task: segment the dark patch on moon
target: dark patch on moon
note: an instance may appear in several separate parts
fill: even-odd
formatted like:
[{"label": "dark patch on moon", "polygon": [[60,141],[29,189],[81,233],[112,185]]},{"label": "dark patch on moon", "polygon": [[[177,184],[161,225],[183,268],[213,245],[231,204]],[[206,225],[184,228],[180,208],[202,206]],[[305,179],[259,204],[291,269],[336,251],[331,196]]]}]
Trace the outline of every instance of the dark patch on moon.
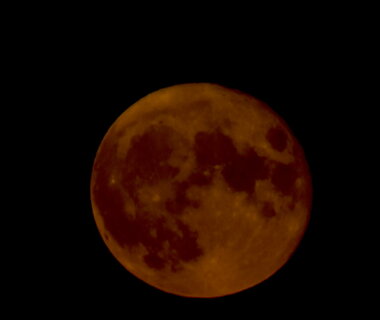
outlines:
[{"label": "dark patch on moon", "polygon": [[174,183],[173,186],[175,194],[174,198],[168,199],[165,204],[168,211],[173,214],[179,214],[183,213],[185,209],[189,207],[196,208],[200,208],[200,203],[197,201],[188,198],[186,193],[191,186],[206,186],[211,184],[213,178],[210,174],[206,174],[205,169],[198,167],[198,169],[191,174],[189,176],[187,179],[179,183]]},{"label": "dark patch on moon", "polygon": [[267,133],[266,138],[269,142],[271,144],[272,148],[280,152],[284,151],[286,149],[287,145],[287,135],[284,130],[284,129],[278,126],[275,127],[271,128],[270,128]]},{"label": "dark patch on moon", "polygon": [[236,154],[233,161],[229,163],[227,163],[222,172],[223,176],[225,180],[232,189],[236,191],[243,191],[250,195],[254,192],[255,188],[256,180],[262,180],[268,178],[269,172],[265,158],[257,155],[256,151],[251,147],[245,154],[241,155]]},{"label": "dark patch on moon", "polygon": [[[162,269],[168,264],[173,272],[180,270],[180,262],[184,262],[191,261],[200,256],[204,253],[197,244],[197,233],[190,230],[189,227],[179,220],[175,219],[175,226],[179,229],[179,233],[167,228],[163,219],[159,219],[153,224],[157,233],[156,237],[145,235],[144,240],[142,243],[148,251],[148,254],[144,256],[145,263],[150,267],[156,269]],[[164,246],[165,241],[169,244],[168,248],[165,251]]]},{"label": "dark patch on moon", "polygon": [[287,164],[277,163],[274,168],[271,180],[273,184],[279,191],[285,195],[290,195],[294,193],[294,185],[298,175],[297,168],[295,163]]},{"label": "dark patch on moon", "polygon": [[276,214],[276,212],[274,208],[272,203],[268,202],[265,202],[261,211],[260,212],[263,216],[267,218],[271,218],[275,216]]},{"label": "dark patch on moon", "polygon": [[148,254],[144,256],[144,261],[148,267],[159,270],[164,268],[167,262],[165,261],[163,257],[158,256],[158,254],[154,254],[154,253],[155,252],[150,250]]},{"label": "dark patch on moon", "polygon": [[266,158],[258,156],[254,148],[250,148],[243,154],[239,154],[231,138],[219,131],[209,133],[207,132],[198,132],[195,137],[194,150],[198,166],[208,167],[211,171],[214,170],[213,166],[218,165],[222,165],[222,174],[225,180],[231,189],[235,191],[244,191],[251,195],[254,191],[256,180],[268,178],[269,172],[266,161]]},{"label": "dark patch on moon", "polygon": [[[113,237],[120,246],[134,247],[140,244],[144,246],[148,252],[144,257],[145,262],[150,268],[161,269],[168,265],[174,271],[180,270],[180,262],[194,260],[203,255],[202,249],[198,246],[197,239],[198,235],[178,219],[174,219],[174,223],[179,232],[172,229],[166,223],[166,219],[155,216],[149,212],[145,212],[137,196],[137,189],[145,184],[173,178],[179,171],[176,167],[168,166],[167,162],[173,150],[170,143],[174,133],[166,127],[151,127],[144,134],[133,138],[124,163],[116,159],[116,146],[104,143],[94,165],[94,171],[93,192],[94,200],[104,220],[105,228]],[[136,209],[135,216],[128,213],[125,208],[126,196],[119,185],[113,185],[109,183],[112,171],[116,168],[122,175],[122,187],[134,201]],[[164,243],[168,243],[169,251],[164,248]],[[151,233],[153,229],[157,231],[155,235]]]},{"label": "dark patch on moon", "polygon": [[[211,183],[215,170],[214,165],[220,165],[222,169],[221,174],[228,185],[233,191],[242,192],[246,192],[248,196],[252,196],[255,191],[256,181],[270,178],[276,189],[285,195],[290,195],[294,190],[294,184],[297,177],[297,171],[294,164],[285,165],[278,162],[271,161],[265,157],[259,156],[254,148],[249,148],[241,154],[238,152],[231,138],[220,131],[220,129],[212,132],[198,132],[195,137],[194,146],[194,151],[197,163],[197,167],[207,169],[211,173],[204,185]],[[269,134],[272,144],[279,151],[287,147],[287,137],[282,128],[278,127],[273,129]]]},{"label": "dark patch on moon", "polygon": [[173,199],[168,199],[165,204],[167,211],[173,214],[179,214],[183,212],[187,207],[191,207],[195,208],[199,207],[199,203],[188,198],[186,194],[187,190],[191,186],[188,181],[184,181],[184,182],[174,184],[173,186],[175,191],[175,195]]},{"label": "dark patch on moon", "polygon": [[93,191],[94,201],[98,207],[104,221],[105,227],[119,244],[122,245],[133,239],[133,234],[128,236],[128,219],[124,212],[124,201],[122,193],[118,186],[110,185],[109,181],[111,174],[111,168],[114,168],[116,164],[116,145],[103,144],[99,154],[94,165],[94,172]]},{"label": "dark patch on moon", "polygon": [[[126,158],[122,161],[116,158],[116,145],[104,143],[97,157],[94,167],[94,177],[93,190],[94,200],[97,205],[104,220],[105,227],[120,246],[132,247],[140,245],[146,247],[147,253],[143,258],[148,267],[158,270],[168,267],[174,272],[181,270],[181,262],[187,262],[199,259],[204,253],[197,243],[198,234],[180,220],[180,215],[185,213],[186,208],[200,208],[200,202],[188,198],[187,192],[191,186],[198,186],[203,187],[211,184],[217,169],[232,191],[245,192],[250,196],[254,193],[256,181],[269,178],[277,189],[285,195],[291,195],[297,175],[295,164],[285,165],[277,162],[273,164],[269,159],[259,156],[254,148],[250,148],[239,154],[231,138],[218,130],[211,132],[197,132],[193,146],[196,162],[195,169],[184,181],[178,182],[172,181],[181,170],[168,164],[169,159],[173,153],[181,136],[171,128],[164,125],[155,125],[148,128],[143,134],[133,137]],[[156,215],[146,210],[138,197],[137,191],[146,184],[153,184],[162,181],[172,182],[173,194],[164,200],[165,209],[170,216]],[[130,197],[135,203],[136,212],[132,215],[125,210],[126,197]],[[113,185],[109,183],[112,171],[116,168],[116,173],[121,174],[121,184]],[[272,217],[276,215],[273,205],[266,203],[262,214],[267,217]],[[175,228],[169,226],[167,222],[168,217],[174,223]]]},{"label": "dark patch on moon", "polygon": [[126,186],[131,185],[131,181],[141,180],[142,181],[151,183],[174,177],[179,172],[178,168],[168,165],[167,163],[173,151],[173,148],[170,143],[173,137],[173,131],[171,128],[164,126],[152,126],[140,136],[136,136],[132,138],[131,145],[127,153],[124,168],[126,172],[125,180],[126,178]]},{"label": "dark patch on moon", "polygon": [[230,138],[219,131],[209,133],[207,132],[199,132],[195,135],[194,150],[198,166],[205,167],[223,164],[230,162],[232,162],[237,153],[235,146]]},{"label": "dark patch on moon", "polygon": [[[298,174],[296,164],[284,164],[270,160],[265,157],[259,156],[254,148],[249,148],[241,154],[237,150],[231,138],[220,131],[219,129],[213,132],[198,132],[195,137],[194,150],[198,167],[206,168],[211,172],[210,183],[215,170],[213,166],[218,165],[222,167],[221,174],[228,185],[233,191],[240,192],[245,192],[251,198],[255,191],[256,180],[261,180],[270,179],[276,189],[285,195],[293,195],[295,183]],[[287,143],[287,135],[280,126],[269,130],[268,137],[273,147],[279,151],[283,151],[286,147]],[[266,216],[274,216],[276,213],[273,208],[266,204],[265,210]]]}]

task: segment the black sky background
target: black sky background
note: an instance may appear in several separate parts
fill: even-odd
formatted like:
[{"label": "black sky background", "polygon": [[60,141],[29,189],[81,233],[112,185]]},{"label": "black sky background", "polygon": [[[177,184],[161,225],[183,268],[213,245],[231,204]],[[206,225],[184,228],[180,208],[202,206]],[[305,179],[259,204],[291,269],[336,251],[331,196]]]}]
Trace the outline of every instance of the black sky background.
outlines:
[{"label": "black sky background", "polygon": [[[345,121],[351,115],[343,96],[350,78],[339,51],[335,51],[331,39],[322,47],[302,37],[292,42],[273,40],[255,47],[255,41],[214,44],[208,47],[202,43],[174,43],[168,48],[166,43],[152,43],[140,50],[134,42],[119,39],[119,45],[111,45],[105,36],[100,43],[95,36],[91,38],[78,36],[68,40],[60,41],[52,40],[26,62],[26,76],[21,80],[32,85],[26,93],[33,104],[26,108],[24,120],[33,127],[33,142],[26,147],[29,166],[35,168],[33,180],[28,182],[28,188],[39,193],[40,197],[32,197],[31,204],[39,213],[36,219],[38,227],[33,236],[33,249],[26,253],[31,266],[21,274],[28,280],[19,285],[21,295],[32,296],[37,302],[32,307],[38,309],[48,305],[58,312],[78,310],[111,310],[124,315],[134,311],[159,315],[182,310],[178,317],[188,312],[196,314],[206,311],[218,316],[265,312],[278,315],[311,314],[340,311],[351,299],[353,288],[358,280],[353,275],[348,254],[351,240],[347,238],[346,224],[352,219],[351,212],[342,209],[341,203],[349,196],[343,187],[346,173],[342,153],[346,150]],[[310,224],[300,245],[287,264],[268,280],[252,288],[234,295],[213,299],[190,299],[167,294],[149,286],[126,271],[109,252],[99,235],[92,216],[90,197],[90,181],[92,166],[98,146],[109,127],[126,108],[150,92],[172,85],[192,82],[212,82],[243,91],[265,102],[285,120],[302,146],[309,164],[313,183],[313,202]]]}]

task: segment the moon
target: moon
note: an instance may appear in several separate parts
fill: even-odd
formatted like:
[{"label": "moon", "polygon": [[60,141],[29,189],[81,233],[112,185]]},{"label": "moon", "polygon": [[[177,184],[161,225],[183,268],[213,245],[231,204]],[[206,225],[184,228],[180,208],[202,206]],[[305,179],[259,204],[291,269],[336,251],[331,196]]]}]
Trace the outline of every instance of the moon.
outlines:
[{"label": "moon", "polygon": [[186,297],[209,298],[230,295],[252,287],[266,280],[285,264],[296,249],[307,227],[310,215],[312,192],[310,172],[302,148],[284,121],[269,106],[248,94],[215,84],[205,83],[192,83],[173,86],[156,91],[142,98],[120,115],[106,133],[96,154],[91,177],[91,199],[94,218],[100,234],[111,253],[127,270],[138,278],[156,288],[169,293]]}]

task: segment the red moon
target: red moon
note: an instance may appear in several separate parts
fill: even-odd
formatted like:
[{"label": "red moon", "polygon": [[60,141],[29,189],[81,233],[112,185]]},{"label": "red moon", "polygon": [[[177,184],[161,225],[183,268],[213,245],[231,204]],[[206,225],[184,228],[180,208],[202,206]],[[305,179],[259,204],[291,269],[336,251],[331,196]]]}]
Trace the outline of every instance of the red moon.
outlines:
[{"label": "red moon", "polygon": [[156,91],[138,101],[124,112],[111,126],[101,143],[94,162],[91,181],[91,198],[94,217],[101,236],[114,257],[131,273],[145,282],[163,291],[186,297],[208,298],[229,295],[252,287],[270,277],[286,263],[300,242],[309,221],[312,193],[310,174],[303,150],[284,121],[266,104],[244,93],[214,84],[197,83],[177,85]]}]

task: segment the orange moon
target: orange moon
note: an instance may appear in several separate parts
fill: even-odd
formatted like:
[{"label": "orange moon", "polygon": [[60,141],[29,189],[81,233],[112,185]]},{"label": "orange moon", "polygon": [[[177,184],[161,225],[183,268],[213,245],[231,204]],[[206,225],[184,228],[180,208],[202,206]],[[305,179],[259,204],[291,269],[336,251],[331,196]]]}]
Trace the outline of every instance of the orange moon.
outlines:
[{"label": "orange moon", "polygon": [[242,92],[214,84],[195,83],[172,86],[151,93],[128,108],[112,125],[102,141],[95,158],[91,180],[91,198],[94,217],[101,236],[114,257],[131,273],[145,282],[163,291],[180,296],[206,298],[225,296],[250,288],[270,277],[286,263],[299,244],[309,221],[312,193],[310,174],[303,150],[284,121],[266,104]]}]

